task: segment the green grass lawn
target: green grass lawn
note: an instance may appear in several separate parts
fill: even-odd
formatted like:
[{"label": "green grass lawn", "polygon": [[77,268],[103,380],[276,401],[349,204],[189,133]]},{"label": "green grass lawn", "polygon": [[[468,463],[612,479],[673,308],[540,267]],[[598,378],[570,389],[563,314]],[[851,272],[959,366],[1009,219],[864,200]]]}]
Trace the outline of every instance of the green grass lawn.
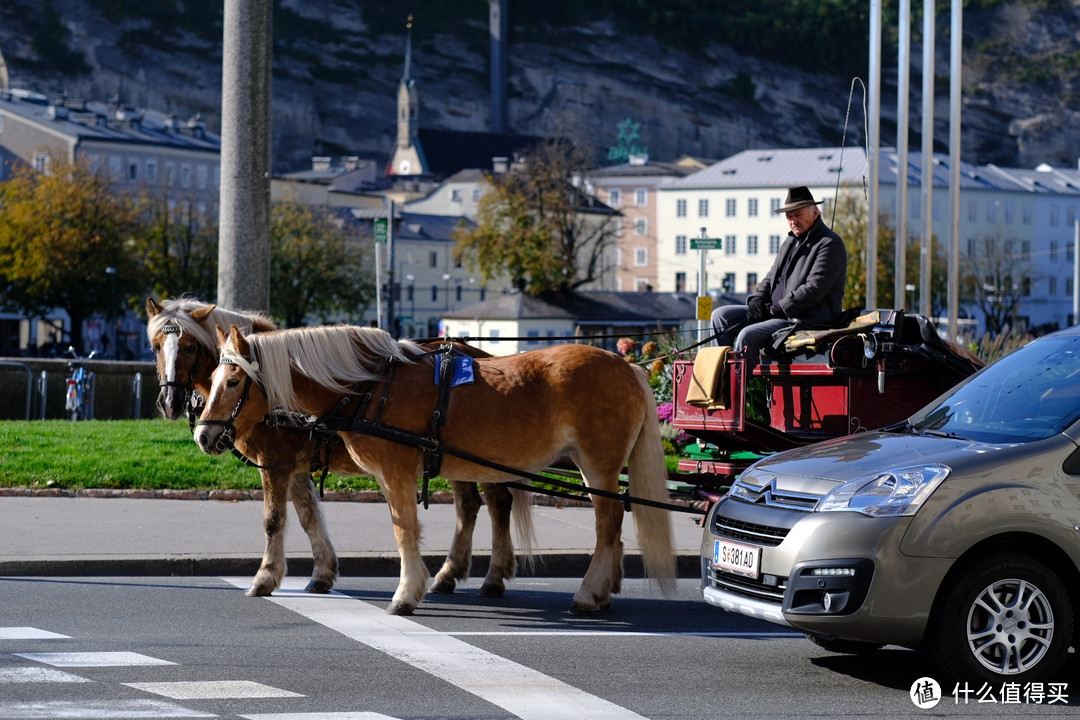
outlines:
[{"label": "green grass lawn", "polygon": [[[92,488],[209,490],[214,489],[252,490],[262,488],[258,470],[245,465],[232,455],[210,456],[200,451],[195,444],[187,423],[152,419],[124,421],[0,421],[0,487],[60,488],[75,490]],[[372,477],[327,476],[326,488],[336,490],[377,489]]]},{"label": "green grass lawn", "polygon": [[[206,455],[196,447],[186,421],[172,422],[160,419],[110,421],[98,420],[75,422],[64,420],[42,421],[0,421],[0,487],[56,488],[71,490],[95,489],[186,490],[234,489],[252,490],[261,488],[259,472],[228,453],[218,456]],[[373,490],[378,488],[373,478],[361,476],[329,475],[324,483],[327,490]],[[429,486],[433,491],[449,489],[448,482],[436,477]],[[669,470],[677,463],[677,458],[668,457]]]}]

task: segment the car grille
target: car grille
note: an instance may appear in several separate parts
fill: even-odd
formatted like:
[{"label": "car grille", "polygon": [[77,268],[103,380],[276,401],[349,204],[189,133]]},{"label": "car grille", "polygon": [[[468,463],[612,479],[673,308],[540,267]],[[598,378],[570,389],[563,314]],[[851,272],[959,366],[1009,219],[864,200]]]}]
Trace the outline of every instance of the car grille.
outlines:
[{"label": "car grille", "polygon": [[737,595],[761,601],[771,602],[781,606],[786,588],[787,578],[765,575],[760,580],[756,580],[720,570],[710,564],[709,573],[709,581],[712,587]]},{"label": "car grille", "polygon": [[756,545],[774,547],[782,543],[790,530],[786,527],[774,527],[731,519],[718,514],[715,518],[713,530],[715,534],[735,541],[746,542]]},{"label": "car grille", "polygon": [[733,484],[728,495],[735,500],[752,504],[762,504],[766,506],[811,513],[821,497],[815,494],[794,492],[778,489],[777,479],[773,477],[762,483],[765,478],[752,478],[740,477]]}]

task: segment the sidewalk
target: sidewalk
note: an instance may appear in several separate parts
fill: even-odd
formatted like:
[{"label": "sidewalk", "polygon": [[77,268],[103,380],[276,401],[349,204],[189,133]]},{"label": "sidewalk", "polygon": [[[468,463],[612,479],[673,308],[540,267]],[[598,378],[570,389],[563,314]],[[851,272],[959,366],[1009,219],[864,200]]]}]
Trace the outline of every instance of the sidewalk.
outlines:
[{"label": "sidewalk", "polygon": [[[65,497],[0,496],[0,576],[244,575],[256,572],[263,554],[262,502],[238,501]],[[322,506],[342,576],[398,576],[398,559],[388,508],[383,502],[324,502]],[[584,574],[595,540],[591,507],[557,507],[538,505],[533,510],[538,558],[534,576],[576,576]],[[421,547],[429,568],[437,571],[448,550],[456,522],[452,503],[439,503],[418,510],[423,533]],[[696,524],[701,516],[671,511],[680,577],[698,577],[702,529]],[[291,504],[285,532],[290,576],[305,575],[311,572],[310,546]],[[487,509],[482,507],[474,535],[472,576],[480,578],[485,573],[492,544]],[[625,571],[630,578],[642,574],[632,512],[624,521]]]}]

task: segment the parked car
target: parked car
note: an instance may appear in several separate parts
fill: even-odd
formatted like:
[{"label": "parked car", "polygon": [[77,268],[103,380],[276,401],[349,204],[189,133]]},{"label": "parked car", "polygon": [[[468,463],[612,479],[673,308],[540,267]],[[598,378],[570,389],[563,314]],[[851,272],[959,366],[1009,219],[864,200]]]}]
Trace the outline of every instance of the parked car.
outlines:
[{"label": "parked car", "polygon": [[708,514],[702,545],[702,587],[705,601],[725,609],[795,628],[826,649],[844,652],[872,651],[888,643],[933,652],[944,675],[958,682],[1021,682],[1051,679],[1078,638],[1075,620],[1080,591],[1080,327],[1044,336],[986,367],[899,424],[782,452],[758,461],[741,474]]}]

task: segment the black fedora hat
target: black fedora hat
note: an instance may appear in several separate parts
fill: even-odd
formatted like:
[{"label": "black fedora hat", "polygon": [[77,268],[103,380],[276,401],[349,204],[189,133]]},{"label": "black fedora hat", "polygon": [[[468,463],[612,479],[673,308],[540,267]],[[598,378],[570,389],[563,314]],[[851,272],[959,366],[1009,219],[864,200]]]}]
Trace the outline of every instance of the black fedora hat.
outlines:
[{"label": "black fedora hat", "polygon": [[777,213],[784,213],[806,207],[823,203],[824,201],[815,201],[811,192],[806,186],[790,187],[784,204],[775,211]]}]

